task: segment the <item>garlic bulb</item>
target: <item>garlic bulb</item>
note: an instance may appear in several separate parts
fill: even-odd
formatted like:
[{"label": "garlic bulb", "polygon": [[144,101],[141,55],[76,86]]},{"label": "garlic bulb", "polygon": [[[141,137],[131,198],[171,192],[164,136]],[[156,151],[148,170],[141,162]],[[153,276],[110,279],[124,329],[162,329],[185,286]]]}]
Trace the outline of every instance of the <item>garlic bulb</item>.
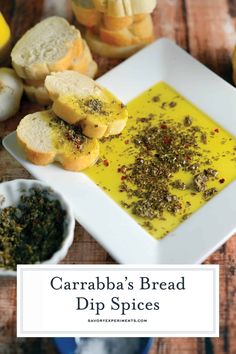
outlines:
[{"label": "garlic bulb", "polygon": [[23,85],[21,80],[16,74],[14,70],[9,68],[0,68],[0,121],[3,121],[7,119],[16,114],[19,109],[21,99],[23,92]]}]

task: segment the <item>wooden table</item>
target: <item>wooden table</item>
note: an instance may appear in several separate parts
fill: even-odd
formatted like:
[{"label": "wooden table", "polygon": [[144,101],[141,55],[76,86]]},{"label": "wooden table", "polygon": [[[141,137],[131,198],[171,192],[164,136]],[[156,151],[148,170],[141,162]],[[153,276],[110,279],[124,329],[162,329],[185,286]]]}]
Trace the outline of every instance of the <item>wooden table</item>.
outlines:
[{"label": "wooden table", "polygon": [[[175,40],[180,46],[189,51],[192,55],[228,81],[231,82],[231,58],[233,46],[236,42],[236,0],[158,0],[158,6],[153,15],[155,26],[156,37],[167,37]],[[220,338],[213,339],[205,338],[196,339],[192,338],[167,339],[163,338],[156,339],[151,354],[214,354],[236,354],[236,235],[229,240],[229,241],[210,257],[207,259],[207,263],[220,264]],[[55,350],[50,339],[32,339],[16,340],[15,336],[16,302],[16,293],[15,280],[0,279],[0,354],[11,353],[54,354]],[[74,23],[69,0],[0,0],[0,9],[4,14],[13,32],[13,43],[30,27],[46,16],[57,14],[64,16]],[[103,248],[97,244],[87,232],[77,224],[75,235],[75,240],[64,262],[69,263],[113,263],[113,261]],[[9,180],[17,178],[30,178],[29,174],[5,151],[0,146],[0,179]],[[25,100],[22,103],[20,112],[16,116],[4,123],[0,123],[0,137],[2,138],[16,128],[18,122],[26,114],[41,108],[35,104],[31,104]],[[95,57],[99,64],[101,74],[118,64],[119,60],[109,60]]]}]

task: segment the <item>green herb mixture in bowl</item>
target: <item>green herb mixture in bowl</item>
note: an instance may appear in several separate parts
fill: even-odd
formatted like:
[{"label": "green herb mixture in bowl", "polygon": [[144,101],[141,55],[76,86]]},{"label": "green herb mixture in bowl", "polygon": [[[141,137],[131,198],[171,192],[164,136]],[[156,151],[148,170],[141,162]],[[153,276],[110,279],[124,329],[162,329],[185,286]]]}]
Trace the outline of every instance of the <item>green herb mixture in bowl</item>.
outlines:
[{"label": "green herb mixture in bowl", "polygon": [[64,258],[73,241],[75,222],[71,208],[64,198],[60,193],[54,191],[44,183],[33,180],[13,180],[15,181],[5,182],[0,184],[0,275],[16,275],[16,270],[17,264],[32,264],[36,263],[45,264],[53,264],[57,263]]}]

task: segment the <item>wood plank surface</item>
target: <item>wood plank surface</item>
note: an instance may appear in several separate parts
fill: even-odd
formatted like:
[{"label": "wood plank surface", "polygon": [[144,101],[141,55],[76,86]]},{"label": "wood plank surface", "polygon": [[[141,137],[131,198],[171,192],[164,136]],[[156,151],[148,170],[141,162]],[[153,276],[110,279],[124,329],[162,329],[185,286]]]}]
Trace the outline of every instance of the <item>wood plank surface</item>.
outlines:
[{"label": "wood plank surface", "polygon": [[[156,37],[167,37],[174,40],[182,47],[215,72],[231,83],[232,79],[231,58],[233,48],[236,42],[236,0],[158,0],[158,5],[153,14]],[[150,354],[236,354],[236,236],[233,236],[229,241],[209,258],[205,263],[220,264],[220,338],[162,338],[156,339]],[[27,354],[52,354],[56,352],[50,339],[16,339],[15,321],[16,317],[16,286],[15,279],[1,278],[0,283],[0,354]],[[0,11],[2,11],[11,27],[13,35],[13,44],[29,28],[43,18],[50,15],[57,14],[64,16],[74,23],[69,0],[0,0]],[[63,263],[114,263],[111,258],[100,245],[95,242],[92,238],[82,227],[77,224],[74,243]],[[0,146],[0,177],[1,181],[19,178],[30,178],[29,174]],[[0,139],[16,128],[19,121],[25,114],[35,111],[41,107],[23,100],[20,111],[14,118],[0,124]],[[119,60],[110,60],[94,56],[99,65],[101,74],[107,71],[120,62]]]}]

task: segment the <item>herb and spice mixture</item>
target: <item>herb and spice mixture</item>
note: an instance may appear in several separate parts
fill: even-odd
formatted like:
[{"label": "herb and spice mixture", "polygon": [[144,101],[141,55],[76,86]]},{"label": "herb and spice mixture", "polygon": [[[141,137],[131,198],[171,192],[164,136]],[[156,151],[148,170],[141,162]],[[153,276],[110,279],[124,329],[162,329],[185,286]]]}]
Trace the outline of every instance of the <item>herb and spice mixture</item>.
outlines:
[{"label": "herb and spice mixture", "polygon": [[87,138],[83,135],[82,134],[81,127],[77,125],[72,125],[65,122],[59,118],[54,118],[50,120],[46,118],[46,115],[44,119],[49,121],[49,125],[54,129],[53,138],[53,142],[56,149],[60,149],[67,152],[72,154],[76,154],[83,149],[83,144],[86,142]]},{"label": "herb and spice mixture", "polygon": [[104,139],[101,148],[101,159],[96,165],[89,169],[86,173],[130,214],[152,235],[158,239],[163,237],[172,230],[236,178],[236,140],[221,127],[162,81],[129,103],[128,108],[130,116],[126,128],[118,138]]},{"label": "herb and spice mixture", "polygon": [[0,268],[11,269],[16,270],[17,264],[32,264],[50,259],[60,246],[63,240],[66,212],[62,209],[59,200],[49,200],[50,192],[36,188],[32,188],[29,193],[22,193],[20,200],[17,206],[12,206],[0,209]]}]

